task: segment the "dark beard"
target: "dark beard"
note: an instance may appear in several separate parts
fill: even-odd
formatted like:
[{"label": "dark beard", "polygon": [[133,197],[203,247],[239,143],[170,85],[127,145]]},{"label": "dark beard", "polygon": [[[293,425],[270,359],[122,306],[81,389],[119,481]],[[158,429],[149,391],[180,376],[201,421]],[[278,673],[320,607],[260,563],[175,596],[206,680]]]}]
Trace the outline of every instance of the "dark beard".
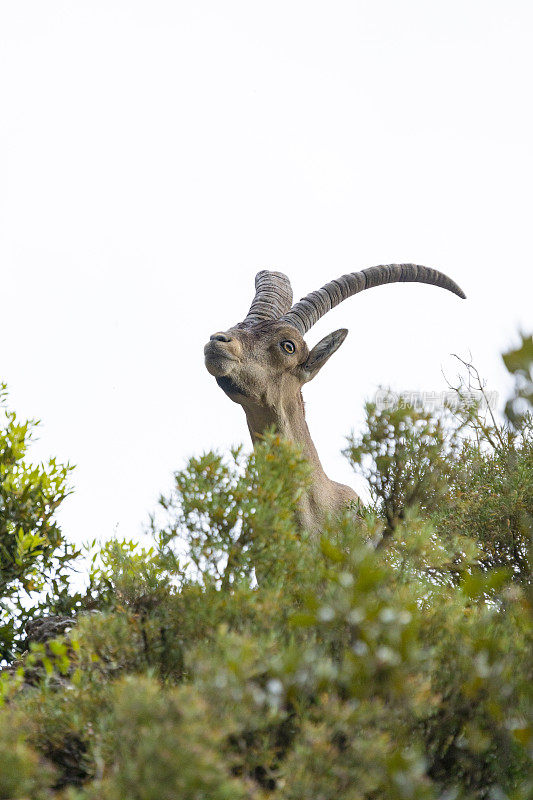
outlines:
[{"label": "dark beard", "polygon": [[246,394],[229,376],[222,376],[220,377],[216,377],[216,381],[219,386],[226,394],[230,395],[234,395],[238,394],[246,396]]}]

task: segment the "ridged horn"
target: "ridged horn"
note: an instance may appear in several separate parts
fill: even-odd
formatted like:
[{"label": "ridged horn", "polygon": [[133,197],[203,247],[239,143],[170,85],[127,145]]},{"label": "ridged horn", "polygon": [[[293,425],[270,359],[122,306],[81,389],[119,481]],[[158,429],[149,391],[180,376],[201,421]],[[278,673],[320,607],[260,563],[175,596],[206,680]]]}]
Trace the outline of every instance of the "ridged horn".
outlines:
[{"label": "ridged horn", "polygon": [[286,275],[280,272],[266,270],[262,270],[255,276],[255,284],[256,294],[246,317],[241,324],[245,326],[258,324],[264,321],[277,319],[287,312],[291,307],[293,295],[289,279]]},{"label": "ridged horn", "polygon": [[443,273],[431,268],[414,264],[393,264],[372,267],[361,271],[350,273],[328,283],[320,289],[309,294],[303,298],[281,317],[281,320],[294,327],[303,335],[325,314],[344,300],[366,289],[394,282],[417,282],[431,284],[449,290],[464,299],[466,295],[455,282]]}]

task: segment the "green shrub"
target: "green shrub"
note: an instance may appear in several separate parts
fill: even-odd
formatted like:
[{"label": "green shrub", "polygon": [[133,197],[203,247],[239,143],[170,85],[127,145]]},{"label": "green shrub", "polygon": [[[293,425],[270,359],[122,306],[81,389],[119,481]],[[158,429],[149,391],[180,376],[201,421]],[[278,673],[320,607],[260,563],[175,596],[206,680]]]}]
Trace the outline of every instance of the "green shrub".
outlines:
[{"label": "green shrub", "polygon": [[7,392],[4,384],[0,384],[0,661],[12,661],[20,647],[25,622],[42,612],[69,613],[79,600],[79,596],[71,592],[72,563],[77,555],[76,549],[65,541],[54,515],[69,492],[68,482],[71,466],[58,464],[54,458],[46,465],[31,465],[26,460],[27,451],[38,423],[34,421],[19,421],[15,413],[6,407]]},{"label": "green shrub", "polygon": [[371,507],[327,521],[319,538],[308,538],[297,527],[293,509],[310,476],[298,450],[271,431],[249,457],[237,450],[227,459],[211,452],[188,462],[151,523],[152,544],[144,549],[131,542],[110,541],[95,556],[88,590],[75,626],[62,637],[34,643],[16,670],[1,675],[0,787],[6,797],[55,797],[61,800],[200,798],[397,800],[502,800],[525,800],[531,796],[531,757],[533,749],[531,543],[533,509],[531,416],[523,408],[530,399],[529,345],[526,340],[506,361],[517,377],[512,417],[501,423],[482,420],[478,406],[470,406],[456,418],[439,418],[403,405],[380,411],[370,403],[363,435],[349,440],[348,457],[366,475],[374,498]]},{"label": "green shrub", "polygon": [[173,800],[178,797],[183,800],[200,800],[208,797],[213,800],[235,800],[245,796],[243,787],[228,775],[220,751],[220,744],[225,732],[209,725],[204,702],[192,688],[162,689],[158,683],[150,679],[129,677],[122,680],[114,687],[107,729],[103,738],[103,753],[108,755],[103,777],[95,782],[87,796],[107,800]]},{"label": "green shrub", "polygon": [[52,796],[48,791],[54,781],[54,774],[52,769],[38,753],[28,745],[21,731],[16,716],[5,710],[0,716],[0,800],[24,800],[28,798],[35,800],[44,800]]}]

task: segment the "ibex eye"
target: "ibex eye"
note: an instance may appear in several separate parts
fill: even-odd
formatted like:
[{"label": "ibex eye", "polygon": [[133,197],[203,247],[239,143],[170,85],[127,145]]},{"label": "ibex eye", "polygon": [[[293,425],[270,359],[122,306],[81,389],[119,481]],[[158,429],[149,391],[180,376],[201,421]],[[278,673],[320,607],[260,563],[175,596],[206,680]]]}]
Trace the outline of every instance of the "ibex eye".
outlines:
[{"label": "ibex eye", "polygon": [[295,346],[293,342],[289,340],[286,340],[281,342],[281,346],[287,353],[292,354],[295,352]]}]

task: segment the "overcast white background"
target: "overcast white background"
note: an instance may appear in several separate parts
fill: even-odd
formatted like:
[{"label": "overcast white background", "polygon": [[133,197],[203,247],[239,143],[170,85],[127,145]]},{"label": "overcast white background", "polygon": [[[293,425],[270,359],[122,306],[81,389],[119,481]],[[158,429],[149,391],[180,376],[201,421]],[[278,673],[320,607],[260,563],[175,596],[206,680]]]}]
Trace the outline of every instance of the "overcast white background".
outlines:
[{"label": "overcast white background", "polygon": [[290,274],[296,299],[345,272],[382,263],[412,261],[444,270],[466,290],[467,302],[434,287],[411,285],[380,287],[351,299],[323,318],[307,336],[310,345],[335,328],[348,326],[351,335],[304,395],[311,431],[329,476],[358,486],[340,453],[345,435],[362,424],[362,404],[382,384],[401,389],[446,390],[442,369],[452,378],[457,370],[450,353],[470,355],[503,404],[508,387],[499,353],[517,341],[517,329],[531,330],[532,266],[532,167],[533,115],[531,99],[533,5],[526,0],[291,2],[59,0],[1,0],[0,17],[0,379],[8,382],[12,408],[43,421],[33,459],[56,455],[77,465],[73,478],[75,491],[60,515],[66,535],[79,542],[90,537],[138,536],[161,491],[169,490],[172,471],[183,466],[188,455],[248,440],[243,411],[224,396],[203,366],[203,345],[213,331],[229,327],[244,316],[252,299],[255,271],[274,267]]}]

